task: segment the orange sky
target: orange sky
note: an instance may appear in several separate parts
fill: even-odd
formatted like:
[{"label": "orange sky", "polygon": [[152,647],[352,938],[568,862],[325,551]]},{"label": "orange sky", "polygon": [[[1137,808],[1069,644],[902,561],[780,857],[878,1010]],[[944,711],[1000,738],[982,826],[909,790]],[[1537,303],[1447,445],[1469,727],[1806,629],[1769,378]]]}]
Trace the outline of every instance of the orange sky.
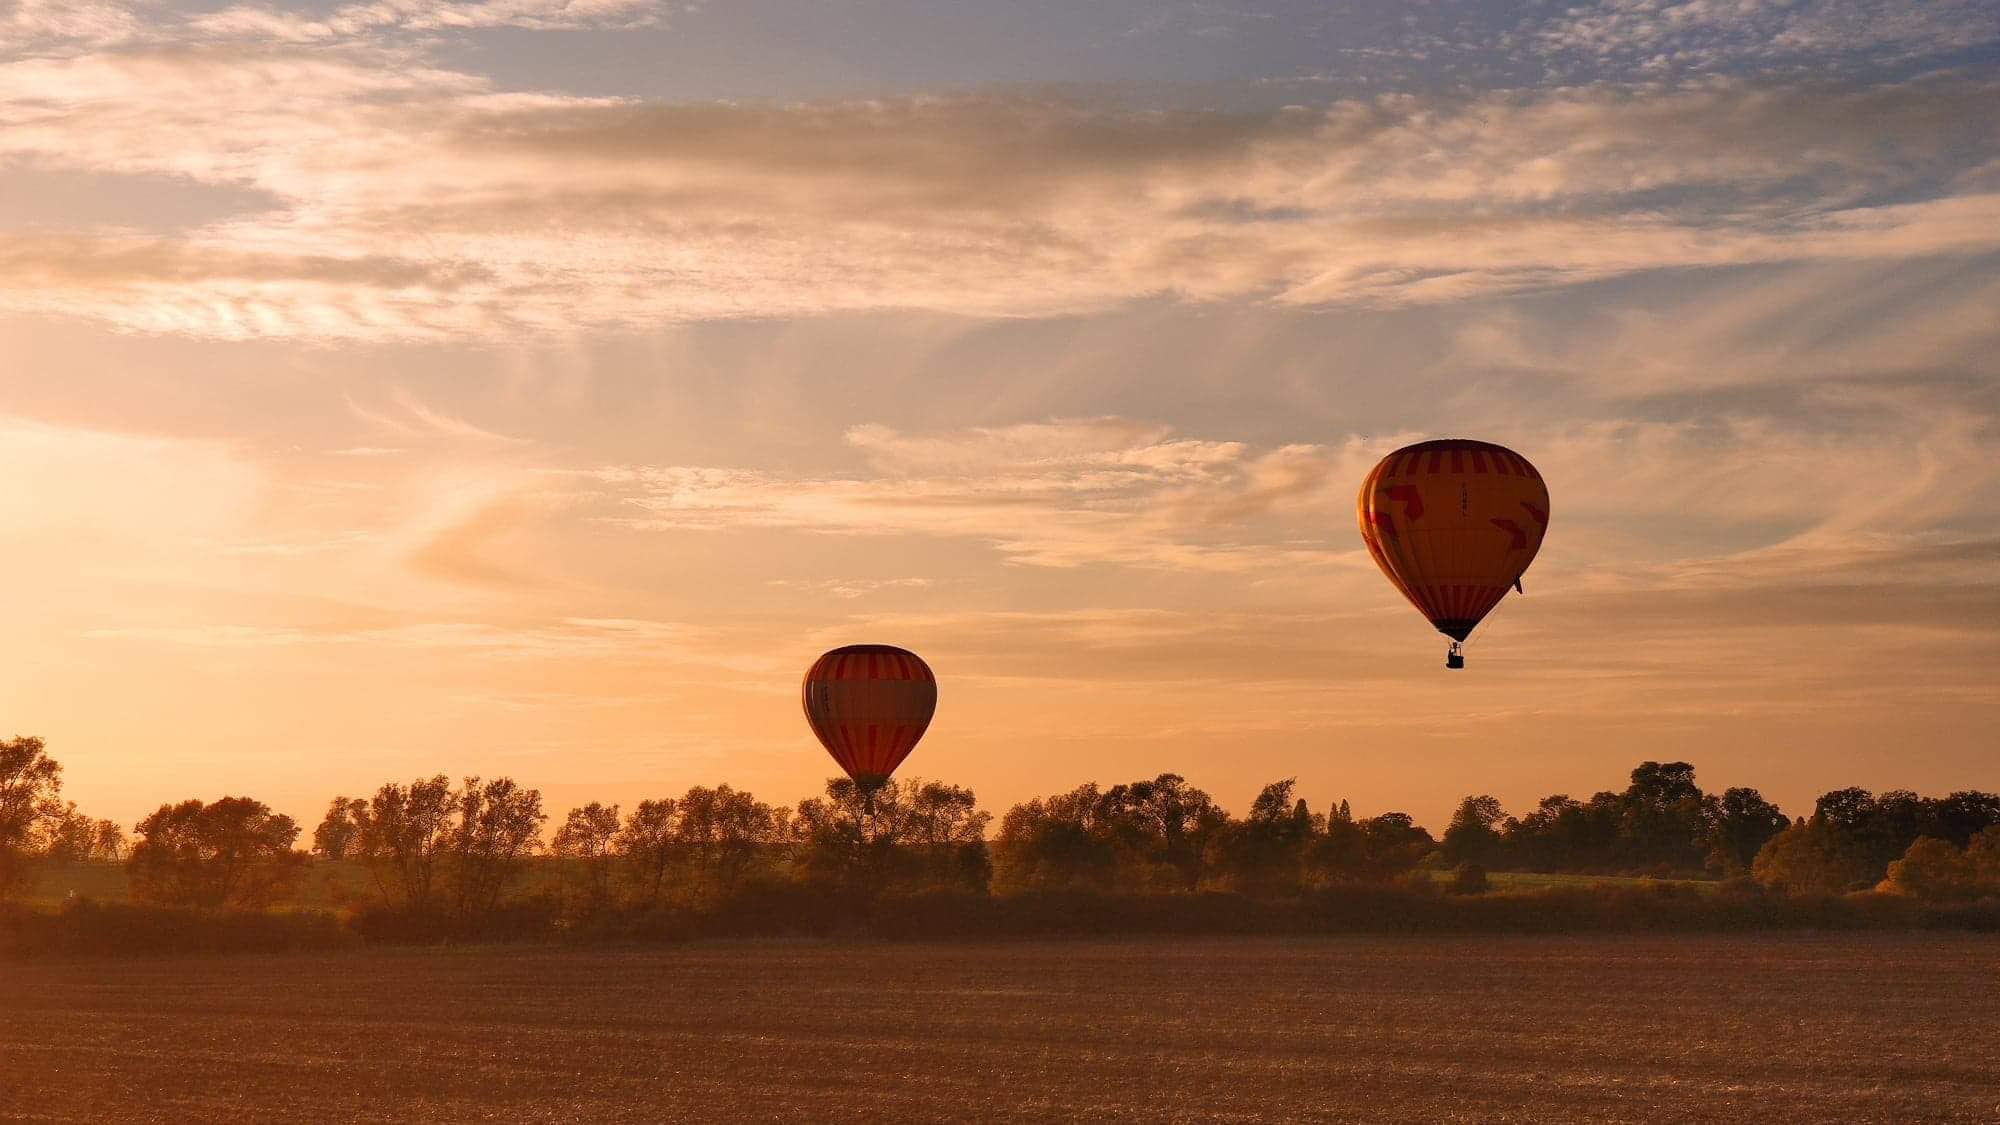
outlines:
[{"label": "orange sky", "polygon": [[[825,647],[874,640],[920,651],[941,678],[939,718],[904,772],[970,784],[995,812],[1031,795],[1176,770],[1239,811],[1262,782],[1295,775],[1306,797],[1441,822],[1460,795],[1490,791],[1517,812],[1543,794],[1616,788],[1641,758],[1688,758],[1707,787],[1753,784],[1796,814],[1829,787],[2000,788],[1992,731],[2000,714],[2000,145],[1993,68],[1977,57],[1922,75],[1867,68],[1804,80],[1727,66],[1675,75],[1546,72],[1447,92],[1410,70],[1397,93],[1259,78],[1297,65],[1245,54],[1235,75],[1113,91],[900,76],[901,88],[778,72],[754,41],[735,46],[781,101],[653,87],[611,45],[720,32],[647,3],[456,5],[424,2],[318,20],[276,9],[17,4],[0,38],[0,560],[1,732],[44,736],[84,809],[129,823],[164,800],[247,792],[311,824],[328,798],[435,772],[513,776],[544,789],[551,812],[728,781],[779,802],[811,795],[831,770],[797,712],[798,674]],[[1405,441],[1453,434],[1507,443],[1540,466],[1553,493],[1551,532],[1525,587],[1476,634],[1465,673],[1443,671],[1443,644],[1373,569],[1353,529],[1353,489],[1374,459]]]}]

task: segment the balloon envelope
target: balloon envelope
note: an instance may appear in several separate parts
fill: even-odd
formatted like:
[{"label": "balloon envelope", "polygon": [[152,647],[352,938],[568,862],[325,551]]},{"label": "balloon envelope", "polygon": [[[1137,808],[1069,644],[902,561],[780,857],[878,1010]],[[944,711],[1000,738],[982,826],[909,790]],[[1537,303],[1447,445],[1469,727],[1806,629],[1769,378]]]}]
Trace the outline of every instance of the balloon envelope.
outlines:
[{"label": "balloon envelope", "polygon": [[928,666],[917,655],[893,645],[848,645],[825,653],[806,672],[802,687],[803,706],[808,723],[834,760],[857,782],[886,779],[910,753],[930,723],[937,701],[936,679]]},{"label": "balloon envelope", "polygon": [[1501,446],[1471,439],[1425,441],[1390,453],[1367,475],[1358,498],[1359,531],[1374,560],[1390,580],[1440,632],[1461,642],[1520,579],[1540,548],[1549,517],[1549,494],[1540,473],[1523,457]]}]

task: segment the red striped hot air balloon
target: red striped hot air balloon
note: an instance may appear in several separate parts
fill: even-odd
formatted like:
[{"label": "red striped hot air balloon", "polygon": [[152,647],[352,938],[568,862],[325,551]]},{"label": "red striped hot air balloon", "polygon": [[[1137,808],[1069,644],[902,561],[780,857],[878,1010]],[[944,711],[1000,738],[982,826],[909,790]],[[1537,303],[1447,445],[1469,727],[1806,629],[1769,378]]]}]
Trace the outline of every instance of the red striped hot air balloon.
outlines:
[{"label": "red striped hot air balloon", "polygon": [[1540,473],[1525,458],[1502,446],[1463,438],[1421,442],[1387,454],[1365,478],[1358,497],[1360,535],[1380,569],[1435,627],[1453,640],[1446,667],[1462,668],[1461,642],[1520,580],[1542,543],[1550,512],[1549,495]]},{"label": "red striped hot air balloon", "polygon": [[927,729],[937,705],[936,677],[922,659],[904,649],[889,645],[863,644],[841,647],[823,654],[806,672],[802,687],[803,708],[811,729],[842,769],[864,790],[881,785],[910,753]]}]

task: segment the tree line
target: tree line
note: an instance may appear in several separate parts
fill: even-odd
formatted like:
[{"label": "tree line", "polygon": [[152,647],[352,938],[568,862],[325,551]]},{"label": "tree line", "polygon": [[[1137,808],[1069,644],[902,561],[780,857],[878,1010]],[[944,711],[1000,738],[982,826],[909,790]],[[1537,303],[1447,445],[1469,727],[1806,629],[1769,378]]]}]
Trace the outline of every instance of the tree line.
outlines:
[{"label": "tree line", "polygon": [[1104,788],[1093,784],[1015,805],[995,823],[968,788],[935,781],[893,781],[868,790],[843,777],[796,806],[772,805],[724,784],[622,806],[588,802],[552,824],[539,791],[508,779],[430,777],[381,785],[370,797],[334,797],[303,851],[299,824],[248,796],[166,803],[134,826],[129,844],[117,825],[84,817],[61,796],[61,768],[37,738],[0,742],[0,897],[21,892],[39,866],[90,859],[122,861],[135,900],[207,908],[262,908],[290,900],[315,861],[353,865],[365,871],[369,890],[358,908],[447,930],[473,930],[530,900],[540,913],[574,921],[725,904],[779,885],[852,900],[937,889],[967,896],[1231,894],[1257,900],[1287,899],[1342,885],[1484,891],[1488,872],[1510,871],[1713,878],[1781,894],[1830,895],[1872,889],[1942,902],[2000,896],[2000,795],[1966,790],[1938,798],[1842,788],[1820,797],[1811,815],[1793,819],[1748,787],[1704,793],[1687,762],[1641,762],[1624,788],[1579,800],[1555,794],[1515,817],[1490,795],[1467,796],[1438,838],[1401,811],[1357,818],[1344,800],[1314,810],[1289,778],[1264,786],[1239,818],[1175,773]]}]

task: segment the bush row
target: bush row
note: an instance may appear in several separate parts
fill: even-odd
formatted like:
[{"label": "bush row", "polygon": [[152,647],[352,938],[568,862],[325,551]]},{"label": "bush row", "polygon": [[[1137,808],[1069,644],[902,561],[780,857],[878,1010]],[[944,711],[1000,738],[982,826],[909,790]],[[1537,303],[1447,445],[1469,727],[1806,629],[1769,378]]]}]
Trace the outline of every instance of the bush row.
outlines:
[{"label": "bush row", "polygon": [[268,953],[370,946],[500,943],[586,944],[784,937],[920,940],[1060,939],[1098,937],[1383,934],[1519,934],[1902,930],[1932,929],[2000,932],[2000,899],[1940,907],[1897,895],[1787,896],[1742,891],[1711,893],[1667,885],[1654,888],[1569,888],[1472,896],[1444,895],[1413,887],[1355,885],[1325,888],[1294,899],[1257,899],[1230,893],[1126,895],[1077,892],[987,896],[948,889],[888,895],[864,902],[812,885],[773,882],[753,885],[703,908],[610,909],[579,917],[567,915],[553,896],[519,899],[473,921],[370,904],[347,913],[214,911],[76,902],[55,913],[16,908],[0,913],[0,955]]}]

